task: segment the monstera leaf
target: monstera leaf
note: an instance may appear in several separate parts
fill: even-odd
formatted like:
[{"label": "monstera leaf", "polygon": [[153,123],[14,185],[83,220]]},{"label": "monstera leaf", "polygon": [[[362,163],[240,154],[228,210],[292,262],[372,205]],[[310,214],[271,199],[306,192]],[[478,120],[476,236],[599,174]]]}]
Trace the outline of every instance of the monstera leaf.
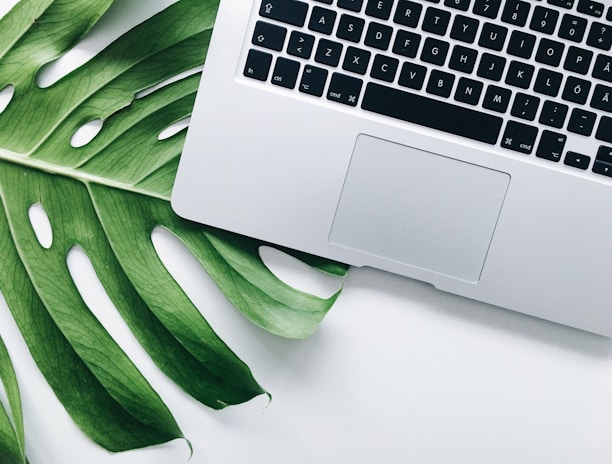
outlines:
[{"label": "monstera leaf", "polygon": [[[259,257],[261,243],[184,221],[173,214],[168,201],[184,138],[184,130],[160,141],[159,133],[190,115],[200,76],[193,73],[168,85],[158,85],[203,63],[217,8],[216,0],[181,0],[125,35],[91,60],[46,89],[36,84],[41,68],[69,51],[110,7],[114,0],[21,0],[0,22],[0,93],[13,95],[0,117],[0,288],[37,365],[75,422],[94,441],[112,452],[143,447],[182,437],[179,426],[162,400],[86,305],[73,280],[66,255],[77,246],[86,253],[114,305],[157,365],[189,394],[207,406],[217,409],[246,401],[265,392],[242,361],[220,339],[165,268],[152,245],[151,233],[158,226],[166,228],[187,246],[233,304],[255,323],[274,333],[299,339],[312,333],[338,296],[323,299],[294,290],[276,278]],[[25,462],[20,401],[14,374],[4,345],[0,345],[0,371],[11,411],[0,410],[0,445],[6,462]],[[40,242],[28,214],[33,205],[45,212],[52,229],[52,243]],[[75,132],[91,121],[101,121],[102,129],[88,144],[77,148],[70,144]],[[344,276],[346,266],[314,259],[309,263],[327,273]]]}]

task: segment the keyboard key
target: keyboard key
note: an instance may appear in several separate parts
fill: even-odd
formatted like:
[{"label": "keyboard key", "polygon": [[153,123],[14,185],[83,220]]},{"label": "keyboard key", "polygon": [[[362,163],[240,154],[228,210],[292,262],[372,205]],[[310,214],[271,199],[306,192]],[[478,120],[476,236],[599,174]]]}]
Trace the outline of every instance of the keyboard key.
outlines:
[{"label": "keyboard key", "polygon": [[547,0],[548,3],[555,6],[559,6],[564,8],[569,9],[573,8],[574,2],[574,0]]},{"label": "keyboard key", "polygon": [[393,52],[396,54],[412,58],[416,57],[419,46],[421,39],[420,35],[409,31],[399,30],[397,33],[393,48]]},{"label": "keyboard key", "polygon": [[453,25],[451,29],[451,38],[464,42],[469,43],[474,43],[479,25],[479,23],[477,20],[461,15],[457,15],[454,20]]},{"label": "keyboard key", "polygon": [[538,129],[532,125],[528,125],[514,121],[508,121],[506,128],[502,137],[501,147],[525,154],[531,154],[538,134]]},{"label": "keyboard key", "polygon": [[540,6],[536,6],[534,10],[530,24],[530,29],[539,32],[551,35],[554,33],[559,16],[559,11]]},{"label": "keyboard key", "polygon": [[256,50],[249,50],[244,71],[244,76],[262,81],[267,81],[270,70],[273,57],[271,54]]},{"label": "keyboard key", "polygon": [[453,74],[448,73],[437,70],[432,70],[429,81],[426,89],[428,93],[436,95],[441,97],[448,98],[451,94],[455,78]]},{"label": "keyboard key", "polygon": [[592,74],[596,78],[604,80],[608,82],[612,82],[612,56],[607,56],[600,54],[596,59]]},{"label": "keyboard key", "polygon": [[371,52],[361,49],[350,46],[347,49],[343,65],[343,69],[352,72],[363,75],[367,72],[367,70],[371,56]]},{"label": "keyboard key", "polygon": [[558,32],[559,37],[579,43],[581,42],[586,32],[587,20],[570,14],[565,14],[563,17],[560,28]]},{"label": "keyboard key", "polygon": [[506,59],[500,56],[494,55],[488,53],[484,53],[481,58],[481,60],[477,72],[477,76],[481,77],[496,81],[500,81],[502,77],[506,63]]},{"label": "keyboard key", "polygon": [[529,95],[522,93],[517,93],[511,110],[511,115],[518,118],[533,121],[535,118],[541,100],[537,97]]},{"label": "keyboard key", "polygon": [[526,24],[527,20],[531,7],[531,6],[527,1],[517,0],[507,0],[501,17],[502,21],[511,24],[519,26],[523,26]]},{"label": "keyboard key", "polygon": [[387,82],[393,82],[395,78],[399,65],[399,60],[379,54],[380,55],[376,55],[370,74],[373,78]]},{"label": "keyboard key", "polygon": [[489,85],[486,92],[483,102],[483,107],[487,109],[501,113],[505,113],[508,109],[512,93],[509,89],[499,87],[493,85]]},{"label": "keyboard key", "polygon": [[484,23],[478,44],[483,47],[498,51],[501,51],[504,47],[505,40],[508,32],[507,28],[489,23]]},{"label": "keyboard key", "polygon": [[277,51],[281,51],[283,49],[287,32],[286,28],[261,21],[257,21],[252,39],[252,44],[262,47]]},{"label": "keyboard key", "polygon": [[602,146],[600,146],[597,153],[596,158],[597,161],[601,161],[612,164],[612,147]]},{"label": "keyboard key", "polygon": [[291,89],[295,88],[300,68],[300,63],[295,61],[280,57],[277,60],[271,79],[272,84],[286,88]]},{"label": "keyboard key", "polygon": [[361,9],[363,5],[363,0],[338,0],[337,5],[338,3],[338,7],[352,11],[357,12],[361,11]]},{"label": "keyboard key", "polygon": [[564,160],[564,164],[573,167],[583,170],[588,169],[591,159],[589,156],[580,153],[569,151],[566,155]]},{"label": "keyboard key", "polygon": [[593,166],[593,172],[599,174],[604,175],[608,177],[612,177],[612,164],[611,164],[596,160]]},{"label": "keyboard key", "polygon": [[471,0],[444,0],[444,5],[446,6],[464,11],[468,10],[470,6]]},{"label": "keyboard key", "polygon": [[612,25],[597,22],[593,22],[590,29],[587,39],[587,44],[590,46],[607,51],[611,50],[612,44]]},{"label": "keyboard key", "polygon": [[478,104],[483,88],[482,82],[467,78],[461,77],[458,82],[454,98],[457,101],[469,104],[474,106]]},{"label": "keyboard key", "polygon": [[549,39],[543,38],[540,42],[537,53],[535,58],[537,62],[545,64],[556,67],[560,64],[563,54],[565,47],[563,43],[554,41]]},{"label": "keyboard key", "polygon": [[368,0],[366,8],[366,14],[373,17],[384,20],[389,19],[394,2],[394,0]]},{"label": "keyboard key", "polygon": [[299,87],[300,92],[319,97],[323,95],[328,75],[328,70],[310,65],[306,65],[302,77]]},{"label": "keyboard key", "polygon": [[556,162],[559,162],[563,153],[567,139],[566,135],[544,129],[536,153],[536,157],[545,159]]},{"label": "keyboard key", "polygon": [[368,83],[362,104],[362,108],[369,111],[445,132],[490,144],[495,144],[499,136],[503,120],[502,118],[459,106],[373,83]]},{"label": "keyboard key", "polygon": [[389,26],[383,25],[378,23],[372,22],[369,26],[366,34],[365,41],[365,45],[378,49],[383,50],[387,50],[389,46],[393,33],[393,29]]},{"label": "keyboard key", "polygon": [[570,45],[564,64],[564,69],[570,71],[584,75],[588,73],[593,56],[593,52],[576,47]]},{"label": "keyboard key", "polygon": [[447,11],[438,9],[437,8],[429,7],[426,12],[421,28],[425,31],[430,32],[437,35],[445,36],[449,23],[451,14]]},{"label": "keyboard key", "polygon": [[319,63],[335,67],[339,64],[340,58],[342,54],[343,47],[342,44],[325,39],[320,39],[315,56],[315,61]]},{"label": "keyboard key", "polygon": [[449,44],[446,42],[428,37],[425,41],[421,54],[421,60],[429,63],[438,65],[443,66],[445,62],[449,47]]},{"label": "keyboard key", "polygon": [[580,104],[586,103],[590,89],[591,85],[590,81],[583,80],[572,76],[568,76],[562,96],[562,98],[565,100]]},{"label": "keyboard key", "polygon": [[470,48],[464,47],[457,44],[453,49],[449,63],[449,67],[451,69],[469,74],[474,70],[477,58],[477,52]]},{"label": "keyboard key", "polygon": [[569,131],[580,135],[589,136],[592,134],[596,120],[597,116],[595,113],[589,112],[575,107],[572,111],[568,125],[568,129]]},{"label": "keyboard key", "polygon": [[327,93],[327,99],[350,106],[357,106],[363,83],[360,79],[337,73],[333,73]]},{"label": "keyboard key", "polygon": [[355,43],[359,43],[361,39],[365,25],[365,20],[347,14],[343,14],[340,19],[336,33],[336,36],[341,39],[347,40]]},{"label": "keyboard key", "polygon": [[534,86],[534,91],[538,93],[553,97],[557,96],[560,90],[563,77],[561,73],[556,72],[543,68],[541,68],[538,72]]},{"label": "keyboard key", "polygon": [[501,0],[476,0],[474,5],[473,12],[474,14],[492,19],[496,18],[499,12],[501,4]]},{"label": "keyboard key", "polygon": [[591,0],[578,0],[578,4],[577,8],[578,12],[586,14],[591,16],[598,17],[602,17],[604,11],[605,5],[599,2]]},{"label": "keyboard key", "polygon": [[602,116],[598,129],[596,133],[596,137],[597,139],[605,142],[612,143],[612,118],[606,116]]},{"label": "keyboard key", "polygon": [[421,90],[422,89],[427,71],[427,68],[423,66],[409,62],[405,62],[402,67],[402,68],[398,82],[401,86],[417,90]]},{"label": "keyboard key", "polygon": [[608,112],[612,112],[612,88],[598,83],[595,87],[590,105],[593,108],[602,110]]},{"label": "keyboard key", "polygon": [[308,11],[308,6],[305,2],[292,0],[267,0],[261,4],[259,12],[260,16],[296,26],[301,27],[305,24],[306,18]]},{"label": "keyboard key", "polygon": [[525,89],[529,88],[535,69],[532,65],[521,62],[516,61],[512,61],[509,67],[505,82],[510,85],[521,88]]},{"label": "keyboard key", "polygon": [[314,45],[315,40],[314,36],[298,31],[293,31],[291,34],[287,49],[287,53],[294,56],[306,59],[309,59],[312,53]]},{"label": "keyboard key", "polygon": [[559,129],[564,126],[566,117],[569,110],[569,107],[566,105],[547,100],[545,101],[540,115],[539,122],[542,124]]},{"label": "keyboard key", "polygon": [[315,6],[312,11],[310,19],[308,28],[313,31],[322,33],[327,35],[331,35],[335,24],[337,14],[335,11],[326,9],[321,7]]},{"label": "keyboard key", "polygon": [[535,44],[536,40],[536,36],[532,34],[528,34],[518,30],[512,32],[508,45],[507,50],[509,54],[523,58],[528,59],[530,58],[534,49]]},{"label": "keyboard key", "polygon": [[422,5],[418,3],[412,1],[404,0],[400,0],[397,7],[394,17],[394,21],[395,23],[413,28],[417,27],[419,19],[421,15],[422,9]]}]

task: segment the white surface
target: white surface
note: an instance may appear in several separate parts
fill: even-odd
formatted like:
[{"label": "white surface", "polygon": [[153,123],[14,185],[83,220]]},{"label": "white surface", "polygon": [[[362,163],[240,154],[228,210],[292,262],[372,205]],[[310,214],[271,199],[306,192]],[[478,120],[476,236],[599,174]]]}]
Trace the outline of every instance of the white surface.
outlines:
[{"label": "white surface", "polygon": [[[76,252],[70,257],[71,268],[79,268],[80,284],[90,305],[170,406],[187,437],[194,442],[194,464],[313,464],[413,463],[418,464],[608,464],[612,459],[612,341],[436,291],[431,286],[377,271],[354,268],[345,283],[343,294],[313,338],[300,342],[286,341],[257,330],[225,302],[193,260],[174,247],[163,233],[155,239],[178,279],[218,332],[252,368],[256,377],[275,397],[269,406],[264,398],[216,413],[190,400],[160,373],[135,342],[96,281],[83,254]],[[32,464],[171,464],[188,462],[188,450],[181,441],[157,448],[112,456],[89,442],[74,426],[38,373],[3,301],[0,305],[0,334],[6,341],[16,365],[24,399],[29,458]],[[121,0],[115,17],[105,25],[114,32],[139,13],[148,12],[169,1]],[[290,262],[282,266],[283,275],[305,287],[329,294],[338,283],[317,277]],[[14,0],[3,1],[0,10],[2,14]]]}]

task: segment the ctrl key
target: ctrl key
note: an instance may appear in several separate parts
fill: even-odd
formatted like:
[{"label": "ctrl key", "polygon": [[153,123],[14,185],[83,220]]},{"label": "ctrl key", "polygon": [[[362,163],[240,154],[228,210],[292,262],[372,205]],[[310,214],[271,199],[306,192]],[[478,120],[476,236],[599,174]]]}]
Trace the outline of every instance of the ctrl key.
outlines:
[{"label": "ctrl key", "polygon": [[266,81],[269,75],[272,62],[272,54],[267,53],[256,50],[250,50],[247,59],[244,70],[244,76],[262,81]]}]

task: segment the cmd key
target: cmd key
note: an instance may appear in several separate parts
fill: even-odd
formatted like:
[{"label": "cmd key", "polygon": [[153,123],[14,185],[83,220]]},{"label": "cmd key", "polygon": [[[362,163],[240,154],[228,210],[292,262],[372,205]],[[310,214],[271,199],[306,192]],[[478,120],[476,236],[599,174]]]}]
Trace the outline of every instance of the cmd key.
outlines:
[{"label": "cmd key", "polygon": [[295,0],[263,0],[259,12],[260,16],[296,26],[302,27],[305,23],[308,10],[308,4]]}]

